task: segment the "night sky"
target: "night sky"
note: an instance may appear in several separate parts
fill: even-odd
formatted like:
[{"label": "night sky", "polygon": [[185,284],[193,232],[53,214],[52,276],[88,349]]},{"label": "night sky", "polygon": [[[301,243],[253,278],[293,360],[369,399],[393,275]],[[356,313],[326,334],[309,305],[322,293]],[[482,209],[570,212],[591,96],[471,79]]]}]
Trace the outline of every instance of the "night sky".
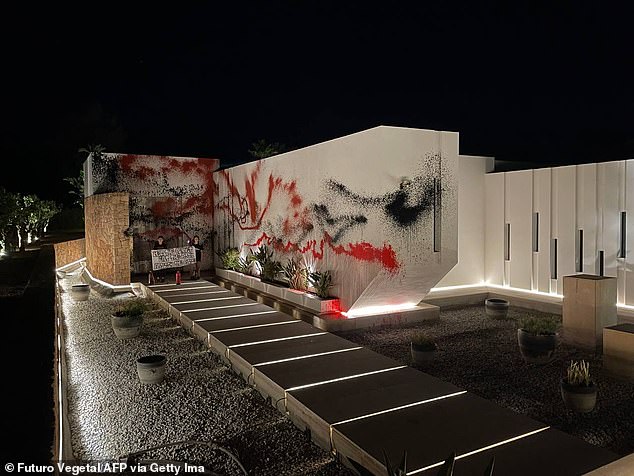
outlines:
[{"label": "night sky", "polygon": [[220,9],[215,5],[230,2],[171,3],[169,9],[158,9],[154,3],[136,11],[109,3],[98,9],[86,2],[85,10],[61,11],[58,4],[44,8],[33,5],[5,7],[0,32],[3,68],[0,184],[14,191],[34,192],[43,197],[68,200],[62,176],[76,175],[82,160],[76,149],[91,143],[103,143],[108,151],[219,158],[224,166],[249,161],[249,144],[260,138],[298,148],[382,124],[459,131],[461,153],[494,156],[500,160],[548,165],[634,158],[633,110],[634,92],[631,15],[598,2],[569,1],[547,2],[548,7],[523,6],[518,1],[468,7],[446,2],[422,2],[414,7],[384,1],[382,7],[371,7],[365,2],[286,2],[241,3],[233,10]]}]

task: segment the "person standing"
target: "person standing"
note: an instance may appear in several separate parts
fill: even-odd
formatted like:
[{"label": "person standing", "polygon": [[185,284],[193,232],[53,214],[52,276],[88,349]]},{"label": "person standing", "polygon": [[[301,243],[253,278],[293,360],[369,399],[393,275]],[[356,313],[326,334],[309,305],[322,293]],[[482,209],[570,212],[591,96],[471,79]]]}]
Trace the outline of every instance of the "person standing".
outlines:
[{"label": "person standing", "polygon": [[198,235],[194,235],[191,244],[195,249],[196,258],[195,267],[194,271],[193,271],[191,279],[193,280],[200,279],[200,268],[202,255],[202,251],[203,247],[200,243],[200,239]]},{"label": "person standing", "polygon": [[[153,247],[154,250],[161,249],[167,249],[164,239],[163,235],[159,235]],[[166,271],[164,268],[159,270],[153,271],[155,277],[157,282],[165,282],[165,277]]]}]

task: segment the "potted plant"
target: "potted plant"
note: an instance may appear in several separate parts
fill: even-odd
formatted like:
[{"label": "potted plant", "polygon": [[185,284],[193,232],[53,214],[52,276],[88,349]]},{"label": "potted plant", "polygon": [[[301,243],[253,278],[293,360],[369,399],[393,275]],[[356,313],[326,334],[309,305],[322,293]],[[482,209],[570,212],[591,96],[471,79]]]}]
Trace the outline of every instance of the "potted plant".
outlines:
[{"label": "potted plant", "polygon": [[136,299],[127,302],[123,305],[118,307],[111,316],[111,322],[113,330],[116,336],[121,339],[127,339],[135,337],[139,335],[143,320],[143,313],[147,310],[147,306],[140,300]]},{"label": "potted plant", "polygon": [[575,412],[582,413],[586,413],[590,412],[595,408],[597,395],[597,385],[590,379],[589,363],[583,360],[579,361],[572,361],[568,367],[565,377],[561,379],[560,385],[562,398],[567,408]]},{"label": "potted plant", "polygon": [[434,358],[437,347],[436,343],[432,339],[421,333],[418,333],[412,337],[410,347],[412,361],[416,364],[421,364],[428,362]]},{"label": "potted plant", "polygon": [[496,298],[489,298],[485,300],[485,308],[487,316],[498,319],[504,319],[507,317],[509,306],[509,301],[504,299]]},{"label": "potted plant", "polygon": [[329,289],[333,286],[332,279],[332,275],[330,271],[324,271],[322,272],[312,272],[308,274],[308,278],[310,285],[314,288],[316,293],[319,298],[325,299],[329,297]]},{"label": "potted plant", "polygon": [[520,351],[524,359],[528,363],[546,364],[552,360],[558,341],[558,336],[556,332],[558,324],[553,318],[544,318],[528,317],[520,321],[520,325],[517,332]]},{"label": "potted plant", "polygon": [[284,274],[288,282],[289,287],[292,289],[303,291],[307,290],[308,284],[308,273],[306,268],[300,264],[302,263],[291,258],[288,261],[284,269]]},{"label": "potted plant", "polygon": [[138,358],[136,362],[137,366],[137,373],[141,382],[145,384],[156,384],[161,382],[164,378],[165,373],[166,357],[163,355],[151,355]]},{"label": "potted plant", "polygon": [[86,301],[89,299],[90,291],[90,285],[82,283],[80,284],[73,284],[71,288],[71,296],[74,301]]}]

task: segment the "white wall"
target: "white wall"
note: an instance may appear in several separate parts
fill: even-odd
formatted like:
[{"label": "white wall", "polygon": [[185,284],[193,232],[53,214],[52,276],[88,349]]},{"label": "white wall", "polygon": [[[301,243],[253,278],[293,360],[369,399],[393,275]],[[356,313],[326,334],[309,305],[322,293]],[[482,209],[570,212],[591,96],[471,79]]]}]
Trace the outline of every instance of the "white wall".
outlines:
[{"label": "white wall", "polygon": [[493,169],[493,159],[486,157],[460,155],[458,163],[459,173],[458,198],[458,264],[436,285],[439,287],[478,283],[485,280],[484,251],[485,244],[484,233],[486,221],[485,198],[485,185],[486,173]]},{"label": "white wall", "polygon": [[[489,174],[485,177],[484,277],[489,283],[529,290],[563,294],[563,276],[577,273],[581,253],[583,257],[583,272],[594,274],[599,272],[599,250],[605,252],[604,275],[618,277],[618,300],[620,304],[634,305],[634,228],[630,225],[634,219],[634,160],[612,162]],[[626,258],[618,257],[620,245],[620,211],[627,211],[628,227],[632,232],[627,234]],[[511,223],[511,260],[504,263],[504,223]],[[539,213],[538,252],[532,252],[532,215],[535,211]],[[557,238],[557,279],[550,279],[551,252],[550,241]],[[578,230],[583,230],[583,249],[579,249]],[[475,277],[472,281],[459,284],[475,284],[479,280]]]},{"label": "white wall", "polygon": [[[418,302],[458,262],[458,190],[458,133],[381,126],[326,142],[214,173],[214,227],[217,233],[219,247],[238,247],[244,252],[266,243],[276,249],[275,259],[285,263],[288,257],[301,255],[309,265],[319,270],[331,270],[334,274],[333,295],[341,298],[343,310],[358,311],[362,308]],[[440,250],[433,251],[434,223],[433,207],[428,200],[433,179],[442,184],[442,213],[436,221],[441,229]],[[385,256],[392,253],[399,265],[391,268],[385,265]],[[410,221],[411,209],[423,210]],[[323,218],[326,208],[330,218]],[[351,227],[343,226],[356,220]]]}]

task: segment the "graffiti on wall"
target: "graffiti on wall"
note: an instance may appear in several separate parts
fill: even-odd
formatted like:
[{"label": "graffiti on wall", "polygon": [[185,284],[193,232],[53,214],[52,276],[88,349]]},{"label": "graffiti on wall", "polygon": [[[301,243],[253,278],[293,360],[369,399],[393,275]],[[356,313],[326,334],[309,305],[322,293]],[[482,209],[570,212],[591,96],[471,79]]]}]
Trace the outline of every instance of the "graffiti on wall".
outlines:
[{"label": "graffiti on wall", "polygon": [[[434,255],[442,220],[456,220],[455,171],[455,157],[446,157],[435,147],[430,146],[427,150],[404,151],[410,155],[392,170],[386,157],[361,157],[339,156],[331,150],[324,151],[324,157],[311,159],[321,161],[318,168],[302,157],[302,150],[215,173],[214,207],[215,211],[214,221],[219,237],[219,247],[235,246],[244,251],[266,244],[274,249],[280,262],[299,253],[312,268],[335,270],[337,289],[345,308],[350,308],[378,274],[384,274],[395,288],[402,286],[413,265],[435,264],[439,257]],[[369,183],[342,173],[337,164],[343,161],[364,161],[376,169]]]},{"label": "graffiti on wall", "polygon": [[185,245],[189,239],[198,234],[207,253],[203,253],[203,268],[210,266],[212,250],[212,227],[214,183],[211,175],[219,166],[218,159],[189,158],[124,154],[103,154],[97,157],[91,156],[85,166],[86,195],[125,191],[130,194],[130,228],[127,232],[133,235],[133,250],[132,267],[135,272],[147,272],[151,267],[150,249],[157,238],[162,234],[170,248]]}]

